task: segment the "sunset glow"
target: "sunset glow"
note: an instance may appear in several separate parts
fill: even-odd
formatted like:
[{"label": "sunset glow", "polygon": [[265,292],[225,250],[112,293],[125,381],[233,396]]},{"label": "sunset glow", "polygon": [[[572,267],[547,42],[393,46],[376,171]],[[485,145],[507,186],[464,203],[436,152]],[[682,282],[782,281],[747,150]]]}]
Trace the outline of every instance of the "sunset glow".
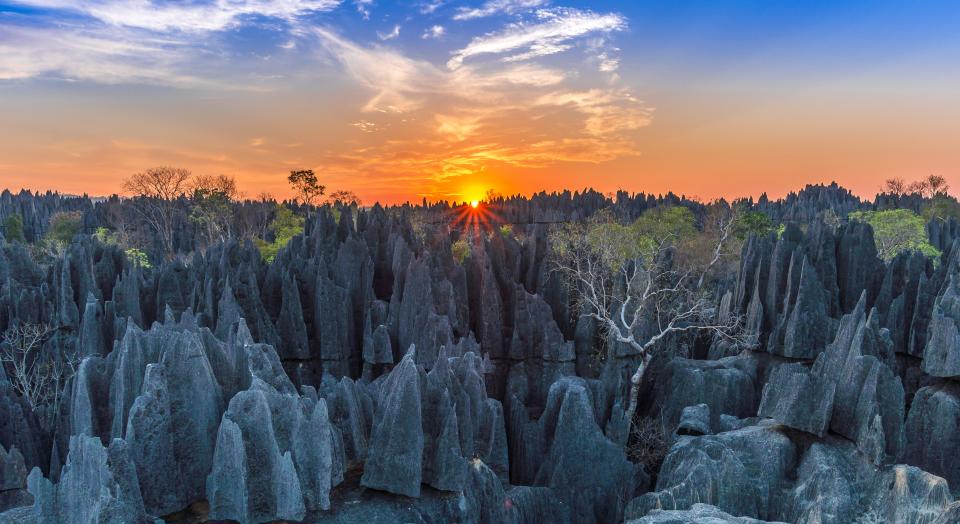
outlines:
[{"label": "sunset glow", "polygon": [[477,209],[479,206],[479,201],[475,200],[471,200],[470,205],[473,209]]},{"label": "sunset glow", "polygon": [[958,3],[936,1],[917,6],[894,2],[779,3],[761,6],[747,1],[640,2],[532,0],[416,1],[262,1],[138,2],[135,10],[120,0],[69,2],[0,0],[0,177],[4,187],[104,195],[119,191],[121,178],[157,164],[184,167],[196,173],[232,175],[248,198],[266,192],[280,198],[293,196],[284,177],[291,169],[314,169],[327,188],[354,191],[364,202],[479,201],[488,188],[505,195],[590,187],[603,191],[677,192],[703,199],[768,192],[774,198],[809,183],[837,181],[861,195],[872,195],[887,177],[915,178],[938,172],[959,188],[960,155],[954,139],[960,132]]}]

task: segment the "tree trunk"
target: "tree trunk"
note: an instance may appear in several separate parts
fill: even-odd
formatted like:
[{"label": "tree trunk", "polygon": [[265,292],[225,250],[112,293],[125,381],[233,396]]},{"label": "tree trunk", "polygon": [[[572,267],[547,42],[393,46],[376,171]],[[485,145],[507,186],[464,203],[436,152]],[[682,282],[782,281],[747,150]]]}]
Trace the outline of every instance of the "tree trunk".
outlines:
[{"label": "tree trunk", "polygon": [[648,366],[649,362],[649,355],[646,351],[641,354],[641,361],[636,371],[631,378],[631,386],[629,394],[630,399],[628,407],[625,414],[628,421],[628,427],[632,428],[634,416],[638,406],[639,389]]}]

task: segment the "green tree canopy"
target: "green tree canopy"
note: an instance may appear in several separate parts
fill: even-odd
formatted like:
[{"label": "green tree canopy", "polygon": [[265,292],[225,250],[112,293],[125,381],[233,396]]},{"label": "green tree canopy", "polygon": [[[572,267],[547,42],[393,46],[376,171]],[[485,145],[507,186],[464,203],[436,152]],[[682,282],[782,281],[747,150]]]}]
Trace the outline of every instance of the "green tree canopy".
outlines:
[{"label": "green tree canopy", "polygon": [[286,245],[295,235],[303,232],[304,226],[304,218],[295,214],[292,210],[284,206],[277,206],[276,214],[271,222],[269,228],[272,233],[274,238],[273,242],[268,242],[259,238],[255,241],[263,259],[269,263],[273,261],[280,249]]},{"label": "green tree canopy", "polygon": [[3,234],[7,242],[24,242],[25,240],[23,228],[23,222],[22,217],[18,214],[11,214],[3,221]]},{"label": "green tree canopy", "polygon": [[771,219],[764,213],[757,211],[746,211],[737,217],[734,224],[734,234],[739,240],[744,240],[751,234],[761,237],[766,235],[775,230],[775,226]]},{"label": "green tree canopy", "polygon": [[928,221],[934,219],[947,220],[951,218],[960,220],[960,203],[953,197],[943,194],[939,194],[932,197],[929,201],[925,203],[921,209],[922,216]]},{"label": "green tree canopy", "polygon": [[879,255],[887,262],[900,253],[906,251],[918,251],[929,257],[936,257],[940,256],[940,251],[930,244],[927,238],[924,219],[909,209],[894,209],[878,211],[857,211],[849,213],[849,219],[869,224],[873,229],[875,242]]},{"label": "green tree canopy", "polygon": [[79,233],[82,227],[82,214],[78,211],[70,212],[58,212],[52,215],[50,222],[48,231],[46,236],[50,240],[68,244],[78,232]]}]

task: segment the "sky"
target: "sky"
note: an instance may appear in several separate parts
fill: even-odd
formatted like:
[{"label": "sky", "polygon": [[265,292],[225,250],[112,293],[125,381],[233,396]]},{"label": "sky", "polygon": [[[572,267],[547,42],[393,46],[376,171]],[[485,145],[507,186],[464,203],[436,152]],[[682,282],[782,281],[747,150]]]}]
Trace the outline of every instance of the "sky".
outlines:
[{"label": "sky", "polygon": [[918,179],[934,172],[960,188],[960,1],[872,1],[662,0],[630,2],[543,0],[191,0],[0,0],[0,187],[105,195],[121,191],[122,178],[152,166],[173,165],[201,174],[233,175],[245,196],[291,197],[285,175],[294,169],[313,169],[330,190],[352,190],[367,204],[427,200],[473,200],[490,190],[506,195],[591,187],[601,191],[673,192],[703,199],[767,195],[778,197],[812,183],[836,181],[863,196],[873,196],[886,178]]}]

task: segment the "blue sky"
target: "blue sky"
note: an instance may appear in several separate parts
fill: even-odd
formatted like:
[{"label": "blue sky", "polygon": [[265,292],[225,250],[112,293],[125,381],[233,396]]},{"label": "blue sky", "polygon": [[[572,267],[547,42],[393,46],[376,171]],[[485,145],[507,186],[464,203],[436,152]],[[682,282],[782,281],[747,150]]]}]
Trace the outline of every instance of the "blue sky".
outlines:
[{"label": "blue sky", "polygon": [[[662,190],[675,188],[713,198],[733,189],[754,193],[757,182],[775,180],[774,194],[810,181],[845,180],[857,190],[869,192],[883,176],[955,170],[960,164],[944,137],[957,130],[960,4],[956,2],[673,0],[638,2],[535,0],[235,0],[168,2],[145,0],[0,0],[0,111],[8,117],[0,125],[0,177],[31,188],[43,183],[72,190],[80,183],[105,192],[122,174],[157,163],[178,163],[199,171],[233,174],[251,190],[285,191],[279,173],[291,167],[317,167],[335,184],[381,200],[463,196],[491,186],[518,192],[564,186]],[[733,185],[716,185],[717,177],[731,177]],[[84,177],[62,178],[64,169]]]}]

